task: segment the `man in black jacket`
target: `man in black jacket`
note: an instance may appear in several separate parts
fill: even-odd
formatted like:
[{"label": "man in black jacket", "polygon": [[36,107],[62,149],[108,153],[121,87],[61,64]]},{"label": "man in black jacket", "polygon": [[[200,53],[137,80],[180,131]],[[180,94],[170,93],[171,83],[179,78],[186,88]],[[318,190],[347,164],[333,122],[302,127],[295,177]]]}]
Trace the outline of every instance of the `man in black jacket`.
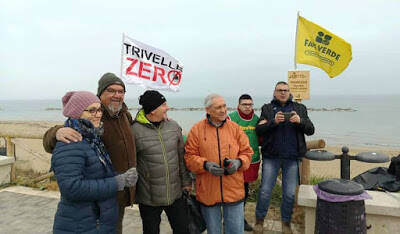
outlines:
[{"label": "man in black jacket", "polygon": [[268,210],[271,194],[277,178],[280,169],[282,169],[282,202],[281,209],[282,229],[283,233],[291,233],[290,223],[295,197],[296,187],[299,181],[299,160],[306,154],[306,146],[304,134],[311,135],[314,133],[314,126],[308,116],[306,107],[302,104],[293,102],[288,85],[285,81],[281,81],[276,84],[274,92],[274,97],[271,103],[263,105],[259,123],[256,127],[256,134],[263,137],[262,148],[263,163],[262,168],[262,181],[260,186],[256,210],[256,221],[255,232],[262,233],[263,222]]}]

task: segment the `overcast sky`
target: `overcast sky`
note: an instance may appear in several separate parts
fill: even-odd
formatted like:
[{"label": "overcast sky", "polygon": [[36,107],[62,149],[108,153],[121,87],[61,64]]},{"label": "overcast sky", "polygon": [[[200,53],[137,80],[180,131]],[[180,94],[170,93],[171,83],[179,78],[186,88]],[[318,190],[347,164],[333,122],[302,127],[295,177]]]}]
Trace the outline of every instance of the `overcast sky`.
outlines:
[{"label": "overcast sky", "polygon": [[[399,94],[400,80],[399,70],[400,58],[400,0],[317,1],[307,0],[302,1],[204,0],[200,1],[178,0],[167,0],[153,1],[149,0],[105,1],[96,0],[74,1],[37,0],[33,1],[0,0],[0,99],[58,99],[69,90],[83,90],[96,91],[98,80],[105,71],[120,74],[121,40],[123,31],[132,38],[163,50],[180,60],[185,65],[180,92],[169,96],[204,96],[212,91],[228,96],[237,96],[245,92],[258,96],[271,96],[273,85],[280,80],[287,80],[287,71],[294,68],[294,46],[297,11],[305,18],[318,24],[352,44],[353,59],[347,69],[336,78],[331,79],[320,69],[306,65],[298,65],[298,69],[311,70],[311,96],[325,94],[369,94],[373,95],[390,94]],[[134,86],[128,86],[127,98],[135,98],[145,90]]]}]

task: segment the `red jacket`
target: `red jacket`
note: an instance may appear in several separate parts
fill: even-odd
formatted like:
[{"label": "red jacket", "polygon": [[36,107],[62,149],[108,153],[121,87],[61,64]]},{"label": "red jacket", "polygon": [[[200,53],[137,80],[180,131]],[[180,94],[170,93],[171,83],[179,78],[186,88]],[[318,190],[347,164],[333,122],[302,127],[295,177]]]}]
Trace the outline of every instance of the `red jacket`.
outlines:
[{"label": "red jacket", "polygon": [[[248,138],[238,125],[232,121],[227,120],[221,127],[217,128],[209,123],[207,118],[195,124],[190,131],[185,146],[185,158],[186,164],[189,170],[196,174],[196,199],[206,206],[211,206],[220,203],[231,203],[240,201],[244,199],[244,186],[243,171],[249,167],[253,151],[249,144]],[[222,167],[224,158],[235,159],[240,159],[242,164],[238,171],[230,175],[226,175],[219,177],[214,176],[209,172],[205,170],[204,165],[205,161],[215,162]]]}]

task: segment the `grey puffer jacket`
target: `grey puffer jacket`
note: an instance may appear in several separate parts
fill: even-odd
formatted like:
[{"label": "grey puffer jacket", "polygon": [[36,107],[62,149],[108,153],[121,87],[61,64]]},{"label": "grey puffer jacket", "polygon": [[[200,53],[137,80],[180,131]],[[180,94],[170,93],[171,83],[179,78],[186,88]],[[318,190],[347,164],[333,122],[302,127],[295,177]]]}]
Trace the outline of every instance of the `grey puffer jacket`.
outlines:
[{"label": "grey puffer jacket", "polygon": [[158,127],[154,125],[146,118],[143,110],[140,110],[136,116],[134,124],[132,126],[132,130],[135,137],[137,153],[137,169],[139,177],[136,186],[136,202],[142,204],[152,206],[168,206],[178,199],[182,196],[182,187],[191,185],[191,180],[187,169],[184,162],[184,147],[181,128],[174,120],[162,121]]}]

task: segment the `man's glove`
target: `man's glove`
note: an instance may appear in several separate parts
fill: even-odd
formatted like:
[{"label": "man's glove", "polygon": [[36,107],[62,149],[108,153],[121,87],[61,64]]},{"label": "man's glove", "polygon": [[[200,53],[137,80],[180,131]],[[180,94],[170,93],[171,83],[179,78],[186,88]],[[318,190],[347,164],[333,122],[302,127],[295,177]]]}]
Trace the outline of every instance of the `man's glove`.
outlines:
[{"label": "man's glove", "polygon": [[135,186],[138,179],[138,175],[136,170],[137,169],[133,167],[129,169],[123,174],[127,174],[126,183],[127,181],[126,185],[127,187],[131,187]]},{"label": "man's glove", "polygon": [[226,173],[224,174],[230,175],[234,173],[240,168],[242,164],[241,160],[237,159],[225,159],[224,161],[224,165]]},{"label": "man's glove", "polygon": [[217,176],[222,176],[224,173],[224,169],[219,166],[219,165],[214,162],[210,162],[206,161],[204,164],[204,168],[212,174],[212,175]]},{"label": "man's glove", "polygon": [[118,191],[120,191],[124,190],[124,187],[128,187],[135,186],[137,181],[138,177],[137,173],[136,168],[130,168],[130,169],[125,172],[125,173],[115,176],[115,178],[117,182],[118,187]]}]

